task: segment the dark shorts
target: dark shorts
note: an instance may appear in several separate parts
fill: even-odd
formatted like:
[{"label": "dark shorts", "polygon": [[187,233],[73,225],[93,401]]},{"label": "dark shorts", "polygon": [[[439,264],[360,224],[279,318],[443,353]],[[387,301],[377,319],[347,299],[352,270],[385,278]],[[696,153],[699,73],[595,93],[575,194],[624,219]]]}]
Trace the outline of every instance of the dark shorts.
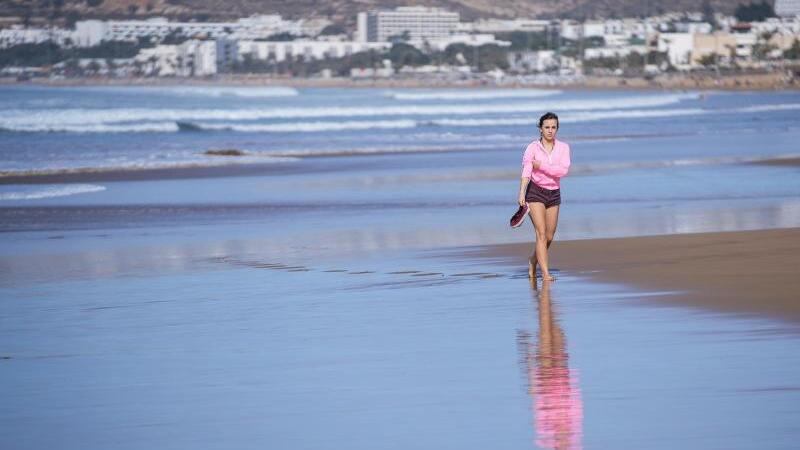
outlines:
[{"label": "dark shorts", "polygon": [[527,203],[536,202],[543,203],[546,209],[555,206],[560,205],[561,203],[560,189],[552,190],[545,189],[537,185],[531,181],[528,185],[525,197]]}]

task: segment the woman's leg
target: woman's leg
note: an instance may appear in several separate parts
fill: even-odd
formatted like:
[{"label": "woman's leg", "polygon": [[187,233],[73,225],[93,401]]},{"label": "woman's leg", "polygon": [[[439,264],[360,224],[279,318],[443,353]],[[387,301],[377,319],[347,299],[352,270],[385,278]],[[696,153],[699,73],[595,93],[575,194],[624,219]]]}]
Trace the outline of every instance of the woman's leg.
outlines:
[{"label": "woman's leg", "polygon": [[[558,222],[559,206],[558,205],[545,209],[545,234],[548,263],[549,265],[549,249],[554,239],[555,234]],[[550,279],[555,279],[551,275]],[[544,275],[542,279],[546,279]]]},{"label": "woman's leg", "polygon": [[[536,236],[535,250],[531,260],[536,262],[541,267],[543,280],[552,280],[553,278],[549,273],[547,249],[548,245],[547,235],[546,212],[544,204],[537,202],[532,202],[528,204]],[[533,276],[535,276],[535,264],[529,265],[529,275],[532,266]]]},{"label": "woman's leg", "polygon": [[[529,278],[536,279],[537,258],[536,249],[536,241],[534,241],[534,246],[532,255],[529,258]],[[528,213],[531,220],[531,224],[535,223],[533,207],[533,203],[528,201]],[[535,232],[535,224],[534,226],[534,234]]]},{"label": "woman's leg", "polygon": [[554,238],[556,231],[558,222],[559,210],[559,204],[546,209],[545,214],[546,230],[547,248],[549,248]]}]

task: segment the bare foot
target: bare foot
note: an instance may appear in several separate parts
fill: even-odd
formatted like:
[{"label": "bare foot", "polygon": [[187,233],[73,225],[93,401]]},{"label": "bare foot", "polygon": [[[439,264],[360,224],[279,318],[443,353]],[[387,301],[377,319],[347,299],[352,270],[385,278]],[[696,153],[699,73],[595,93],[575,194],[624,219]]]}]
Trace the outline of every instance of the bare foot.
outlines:
[{"label": "bare foot", "polygon": [[535,260],[531,259],[529,259],[529,278],[536,279],[536,264]]},{"label": "bare foot", "polygon": [[542,279],[544,281],[554,281],[555,279],[556,278],[552,276],[548,273],[549,274],[543,274]]}]

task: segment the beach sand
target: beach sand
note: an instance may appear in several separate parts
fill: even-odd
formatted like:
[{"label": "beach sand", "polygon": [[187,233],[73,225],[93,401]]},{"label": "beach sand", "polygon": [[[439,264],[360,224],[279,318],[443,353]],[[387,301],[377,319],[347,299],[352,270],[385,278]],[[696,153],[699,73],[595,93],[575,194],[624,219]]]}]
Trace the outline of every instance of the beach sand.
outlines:
[{"label": "beach sand", "polygon": [[793,158],[779,158],[760,161],[756,162],[755,164],[775,166],[786,166],[793,167],[800,166],[800,157]]},{"label": "beach sand", "polygon": [[[786,229],[583,240],[555,242],[551,248],[551,265],[564,273],[579,273],[601,281],[621,283],[656,291],[678,291],[676,295],[653,297],[676,304],[701,307],[726,312],[766,316],[800,323],[800,228]],[[530,245],[504,244],[481,248],[476,254],[524,265],[531,249]]]},{"label": "beach sand", "polygon": [[635,76],[587,75],[575,80],[554,82],[512,77],[499,82],[486,75],[476,75],[467,79],[453,78],[449,75],[431,75],[365,78],[335,77],[330,78],[275,76],[264,74],[222,74],[209,78],[172,78],[168,77],[154,78],[97,78],[69,78],[61,79],[35,78],[25,81],[18,81],[16,77],[0,77],[0,84],[10,85],[25,84],[55,86],[188,86],[283,86],[301,88],[475,88],[531,88],[591,90],[681,90],[692,89],[725,90],[791,90],[800,88],[800,83],[787,72],[774,71],[766,73],[721,74],[712,73],[667,73],[652,77]]}]

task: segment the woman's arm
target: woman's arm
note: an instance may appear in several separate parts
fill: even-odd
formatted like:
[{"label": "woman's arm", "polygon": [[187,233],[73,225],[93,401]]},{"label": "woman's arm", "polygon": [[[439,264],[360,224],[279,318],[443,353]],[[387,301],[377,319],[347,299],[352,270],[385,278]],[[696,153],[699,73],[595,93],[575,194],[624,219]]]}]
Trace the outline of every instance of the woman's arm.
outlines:
[{"label": "woman's arm", "polygon": [[532,172],[539,167],[539,162],[534,159],[534,148],[532,143],[525,150],[522,161],[522,168],[519,192],[518,195],[518,202],[521,207],[526,203],[525,198],[526,191],[531,178]]},{"label": "woman's arm", "polygon": [[526,202],[525,199],[528,183],[529,185],[530,179],[528,178],[521,178],[520,181],[520,185],[518,197],[518,203],[520,206],[524,206]]}]

